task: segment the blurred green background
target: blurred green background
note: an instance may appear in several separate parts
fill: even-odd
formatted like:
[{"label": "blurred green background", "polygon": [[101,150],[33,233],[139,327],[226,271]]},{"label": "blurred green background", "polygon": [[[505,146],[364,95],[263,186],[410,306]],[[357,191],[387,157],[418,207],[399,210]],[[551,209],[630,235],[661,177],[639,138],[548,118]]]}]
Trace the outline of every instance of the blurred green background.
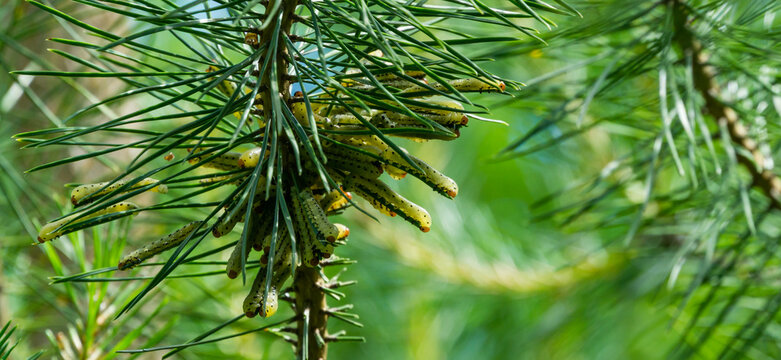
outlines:
[{"label": "blurred green background", "polygon": [[[521,136],[551,110],[545,104],[522,96],[510,99],[484,95],[483,100],[492,108],[491,118],[505,120],[509,126],[473,120],[457,142],[406,143],[410,150],[457,181],[461,190],[454,202],[434,195],[425,185],[410,178],[394,183],[408,197],[431,211],[435,224],[430,233],[422,234],[396,218],[381,218],[381,225],[353,210],[337,220],[351,227],[349,246],[339,249],[338,255],[358,260],[340,278],[359,281],[357,285],[341,289],[348,297],[340,302],[330,299],[330,304],[352,303],[364,326],[356,329],[334,319],[332,331],[342,329],[366,338],[366,343],[340,343],[329,346],[331,359],[650,359],[664,357],[664,350],[679,339],[670,321],[676,306],[664,284],[671,266],[663,248],[639,254],[604,245],[610,228],[599,231],[562,230],[558,223],[534,217],[542,213],[531,206],[541,198],[589,178],[612,160],[621,144],[611,142],[607,132],[596,127],[548,151],[505,161],[494,161],[495,154]],[[0,228],[0,324],[10,320],[19,327],[17,357],[45,349],[44,358],[78,359],[128,358],[112,350],[183,343],[241,313],[241,302],[246,291],[239,281],[226,281],[224,276],[168,280],[135,312],[113,321],[116,312],[143,282],[52,284],[52,277],[110,266],[127,250],[170,231],[176,217],[189,218],[195,215],[166,212],[167,217],[156,218],[142,215],[134,219],[132,230],[124,223],[75,234],[41,246],[32,245],[38,226],[62,213],[69,191],[61,184],[101,181],[130,158],[130,152],[112,158],[25,174],[27,168],[64,157],[60,150],[25,149],[11,138],[14,133],[59,125],[61,118],[94,100],[120,91],[122,84],[96,79],[80,82],[9,75],[7,71],[21,69],[82,69],[45,49],[65,47],[45,40],[54,37],[82,38],[86,35],[19,0],[7,0],[0,8],[0,212],[5,223]],[[255,333],[243,337],[187,349],[176,355],[182,358],[290,358],[290,346],[273,334]],[[488,67],[496,73],[522,82],[568,66],[568,59],[542,51],[502,58]],[[135,26],[74,3],[56,4],[89,22],[121,30]],[[270,319],[242,319],[219,332],[219,336],[251,329],[285,317],[285,310]],[[95,121],[134,106],[127,101],[97,114]],[[561,83],[574,83],[587,76],[578,70],[561,75]],[[215,270],[213,266],[191,266],[176,271],[175,275]],[[561,29],[582,20],[571,17],[560,21]],[[68,155],[91,149],[66,148]],[[139,358],[159,358],[162,353],[148,353]],[[521,92],[539,92],[540,86],[530,86]],[[155,275],[148,267],[138,274]]]}]

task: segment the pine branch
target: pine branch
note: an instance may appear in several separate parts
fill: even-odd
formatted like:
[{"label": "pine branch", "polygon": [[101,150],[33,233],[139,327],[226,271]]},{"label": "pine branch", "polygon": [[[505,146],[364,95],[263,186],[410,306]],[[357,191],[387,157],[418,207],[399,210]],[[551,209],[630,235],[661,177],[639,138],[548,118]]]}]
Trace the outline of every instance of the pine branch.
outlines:
[{"label": "pine branch", "polygon": [[720,126],[725,126],[730,137],[729,141],[739,145],[746,152],[737,152],[738,161],[749,172],[752,179],[752,185],[760,190],[770,201],[772,208],[781,209],[781,179],[771,171],[772,163],[768,164],[756,141],[748,137],[747,129],[743,124],[735,110],[720,100],[720,88],[715,79],[717,73],[712,66],[708,64],[708,56],[704,53],[701,43],[697,40],[688,26],[690,22],[689,9],[679,0],[674,0],[675,9],[674,13],[675,41],[682,52],[692,59],[692,64],[694,87],[700,94],[704,100],[703,112],[710,114]]}]

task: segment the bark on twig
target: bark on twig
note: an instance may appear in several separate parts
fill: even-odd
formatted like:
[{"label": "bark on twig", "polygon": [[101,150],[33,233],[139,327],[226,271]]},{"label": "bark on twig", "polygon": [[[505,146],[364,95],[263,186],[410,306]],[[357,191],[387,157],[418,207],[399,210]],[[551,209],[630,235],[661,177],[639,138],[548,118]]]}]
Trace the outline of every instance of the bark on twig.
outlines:
[{"label": "bark on twig", "polygon": [[[308,359],[313,360],[327,360],[327,343],[320,343],[317,338],[324,339],[328,337],[327,328],[328,314],[325,294],[320,288],[325,285],[325,281],[321,278],[316,268],[302,267],[296,271],[293,285],[294,285],[296,296],[296,307],[298,315],[298,344],[296,352],[300,359],[302,351],[308,351]],[[302,349],[305,344],[308,349]],[[302,341],[306,336],[307,342]],[[307,331],[306,335],[303,331]]]}]

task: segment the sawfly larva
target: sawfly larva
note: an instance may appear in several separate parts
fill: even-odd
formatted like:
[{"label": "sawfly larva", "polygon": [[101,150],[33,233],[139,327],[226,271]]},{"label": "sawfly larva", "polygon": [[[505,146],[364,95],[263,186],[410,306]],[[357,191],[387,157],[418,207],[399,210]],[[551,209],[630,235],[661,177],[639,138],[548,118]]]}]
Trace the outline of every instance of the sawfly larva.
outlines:
[{"label": "sawfly larva", "polygon": [[[71,201],[74,206],[84,205],[96,197],[102,195],[107,194],[127,184],[127,181],[118,181],[111,184],[108,182],[81,185],[73,189],[71,196]],[[146,178],[134,184],[124,192],[128,192],[147,185],[159,183],[158,179]],[[169,190],[165,184],[160,184],[154,187],[148,190],[164,194]],[[86,201],[82,201],[86,196],[91,198]]]},{"label": "sawfly larva", "polygon": [[231,212],[228,208],[223,214],[217,221],[217,225],[213,228],[212,233],[214,237],[220,237],[227,234],[232,231],[236,224],[242,221],[244,216],[247,209],[246,206],[247,206],[246,201],[239,205],[237,210],[231,215],[232,210]]},{"label": "sawfly larva", "polygon": [[331,146],[322,148],[328,160],[326,166],[362,175],[368,177],[377,177],[381,175],[383,171],[382,167],[379,161],[371,156],[342,146]]},{"label": "sawfly larva", "polygon": [[[393,73],[385,73],[374,76],[381,82],[385,82],[397,80],[403,80],[403,78]],[[425,81],[426,73],[422,71],[409,70],[404,72],[405,75],[415,79]]]},{"label": "sawfly larva", "polygon": [[[223,81],[219,83],[216,87],[217,90],[224,95],[230,98],[236,90],[236,85],[231,82],[227,80],[223,80]],[[220,70],[215,66],[212,65],[207,68],[206,72],[214,72]]]},{"label": "sawfly larva", "polygon": [[423,161],[412,155],[407,153],[408,157],[424,172],[418,170],[413,167],[396,152],[392,149],[388,148],[382,155],[383,160],[388,164],[398,168],[411,174],[425,183],[438,192],[450,198],[454,198],[458,192],[458,184],[452,179],[443,174]]},{"label": "sawfly larva", "polygon": [[303,191],[303,200],[302,204],[306,214],[318,233],[326,240],[331,243],[335,241],[339,233],[338,229],[336,226],[329,222],[325,213],[318,202],[313,198],[311,191]]},{"label": "sawfly larva", "polygon": [[[61,227],[73,221],[82,222],[95,218],[106,215],[134,210],[138,209],[138,206],[129,202],[121,202],[97,211],[91,214],[78,218],[79,214],[71,215],[62,219],[45,224],[41,229],[37,238],[38,243],[43,243],[52,240],[60,236],[78,230],[76,229],[64,231]],[[106,219],[106,221],[111,221],[125,216],[127,214],[120,214],[117,216]]]},{"label": "sawfly larva", "polygon": [[200,221],[194,221],[167,235],[150,243],[143,247],[132,252],[128,255],[122,258],[117,267],[120,270],[126,270],[132,268],[153,256],[161,253],[177,246],[189,236],[202,222]]},{"label": "sawfly larva", "polygon": [[261,317],[266,318],[271,316],[276,313],[278,306],[277,289],[274,285],[270,286],[267,296],[266,302],[263,302],[263,296],[266,286],[266,267],[261,266],[253,282],[250,292],[244,301],[243,308],[246,316],[250,318],[260,315]]},{"label": "sawfly larva", "polygon": [[307,266],[316,266],[319,262],[321,256],[325,253],[333,254],[333,246],[329,243],[320,240],[316,231],[315,226],[310,220],[310,216],[303,200],[304,194],[291,195],[293,215],[293,225],[297,240],[297,247],[303,263]]},{"label": "sawfly larva", "polygon": [[392,178],[396,180],[400,180],[407,176],[407,172],[400,169],[394,166],[387,164],[383,164],[383,168],[388,175]]},{"label": "sawfly larva", "polygon": [[[239,240],[233,250],[227,262],[226,267],[226,272],[227,276],[231,279],[235,279],[241,271],[242,260],[241,256],[242,252],[241,250],[242,246],[241,240]],[[245,263],[250,252],[253,248],[250,244],[246,244],[244,249],[243,256]]]},{"label": "sawfly larva", "polygon": [[[446,81],[447,83],[459,92],[504,92],[506,86],[504,82],[492,79],[476,78],[470,78],[466,79],[458,79]],[[403,93],[408,94],[429,93],[433,93],[430,89],[417,85],[404,89]],[[430,87],[440,92],[447,92],[450,90],[440,83],[435,83],[433,84],[429,84]]]},{"label": "sawfly larva", "polygon": [[349,205],[349,200],[353,198],[349,192],[344,192],[344,196],[339,190],[334,189],[323,197],[319,202],[321,207],[326,213],[330,213],[341,210]]},{"label": "sawfly larva", "polygon": [[429,232],[431,225],[431,218],[427,211],[418,205],[413,203],[389,188],[386,184],[379,180],[356,176],[350,176],[345,185],[349,190],[354,192],[368,201],[377,209],[384,213],[389,212],[400,216],[417,227],[424,232]]},{"label": "sawfly larva", "polygon": [[267,266],[261,266],[253,282],[253,285],[248,295],[245,299],[243,305],[244,312],[247,317],[253,317],[259,314],[265,318],[273,315],[277,309],[277,293],[290,275],[291,271],[290,261],[291,261],[290,243],[283,239],[287,239],[287,233],[285,236],[278,239],[279,254],[275,256],[274,264],[272,269],[271,286],[267,298],[267,302],[263,305],[263,294],[265,290]]},{"label": "sawfly larva", "polygon": [[[241,154],[237,161],[238,168],[249,168],[257,166],[260,160],[261,153],[263,149],[259,147],[257,147],[246,151]],[[264,158],[267,159],[269,155],[268,151],[264,153]]]},{"label": "sawfly larva", "polygon": [[[238,161],[242,154],[237,152],[226,152],[215,157],[202,164],[203,167],[227,171],[239,169]],[[214,155],[214,151],[210,153],[200,156],[194,156],[187,161],[191,164],[195,164],[200,163],[204,160]],[[201,149],[194,150],[188,148],[188,152],[192,152],[193,154],[200,153]]]}]

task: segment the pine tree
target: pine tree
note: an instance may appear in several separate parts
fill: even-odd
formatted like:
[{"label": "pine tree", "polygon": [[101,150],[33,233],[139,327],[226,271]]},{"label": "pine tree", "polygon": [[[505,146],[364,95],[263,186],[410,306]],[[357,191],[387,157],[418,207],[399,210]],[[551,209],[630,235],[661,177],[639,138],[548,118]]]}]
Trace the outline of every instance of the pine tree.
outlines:
[{"label": "pine tree", "polygon": [[[671,326],[681,337],[676,345],[666,350],[666,358],[689,358],[696,355],[706,358],[776,358],[781,352],[771,328],[778,324],[777,316],[781,303],[773,277],[781,180],[773,167],[779,146],[777,127],[781,106],[778,81],[780,33],[777,1],[720,1],[668,0],[642,1],[573,2],[586,15],[583,22],[544,37],[550,47],[531,45],[505,51],[500,57],[541,52],[548,58],[565,58],[569,66],[530,81],[518,104],[545,117],[505,150],[499,158],[529,157],[539,152],[556,152],[567,146],[570,139],[586,136],[592,131],[608,132],[615,155],[605,162],[589,165],[600,170],[577,184],[547,196],[538,203],[537,219],[557,219],[556,226],[600,234],[607,249],[633,248],[638,251],[634,259],[653,258],[666,264],[667,285],[676,295],[670,299]],[[566,78],[560,82],[561,74],[583,72],[586,79]]]},{"label": "pine tree", "polygon": [[[400,147],[399,139],[455,141],[468,121],[483,120],[488,109],[514,108],[521,117],[503,120],[523,127],[526,133],[494,158],[498,161],[546,161],[550,156],[575,160],[590,176],[569,181],[571,186],[538,190],[539,201],[529,206],[529,224],[596,236],[607,253],[620,255],[642,271],[634,282],[655,290],[672,289],[662,300],[678,343],[657,349],[667,358],[777,358],[781,353],[775,330],[781,299],[774,280],[781,185],[773,163],[778,150],[777,125],[781,111],[778,1],[769,0],[709,0],[505,1],[344,1],[194,1],[183,5],[167,1],[83,1],[79,3],[144,24],[130,32],[97,27],[42,2],[32,4],[96,36],[95,42],[51,39],[75,50],[56,54],[87,68],[89,72],[19,71],[14,74],[124,82],[126,90],[71,114],[56,128],[23,133],[16,137],[30,146],[101,146],[106,150],[74,156],[37,166],[36,171],[76,162],[102,160],[104,155],[132,151],[135,157],[109,178],[73,189],[74,213],[44,225],[39,240],[48,241],[67,233],[142,212],[187,212],[174,233],[125,256],[118,266],[123,272],[164,251],[156,276],[121,312],[132,309],[178,267],[224,251],[226,278],[240,278],[248,292],[246,316],[270,317],[284,301],[294,309],[295,317],[271,319],[252,331],[268,331],[292,343],[299,358],[326,359],[328,343],[363,339],[327,330],[331,319],[358,325],[350,305],[334,306],[326,297],[344,298],[338,288],[353,284],[325,274],[321,269],[353,262],[338,256],[349,231],[326,217],[347,210],[377,214],[357,201],[361,197],[382,214],[402,217],[424,232],[437,225],[437,217],[391,190],[376,177],[384,171],[394,178],[416,177],[444,197],[455,197],[459,188],[451,179],[424,163],[427,154],[413,154]],[[510,79],[492,74],[486,60],[507,60],[521,56],[559,68],[530,79]],[[125,101],[143,105],[98,124],[87,121]],[[119,269],[109,268],[58,278],[57,282],[82,281]],[[608,154],[590,159],[586,147],[596,138],[610,140],[600,147]],[[173,350],[208,342],[211,331],[187,344],[142,350]],[[150,191],[164,193],[153,206],[145,193],[140,206],[127,200]],[[230,230],[241,234],[238,241],[221,241]],[[155,46],[163,36],[173,39],[168,48]],[[220,201],[200,201],[207,194],[219,194]],[[503,93],[473,98],[468,92]],[[542,120],[525,129],[532,115]],[[535,174],[543,179],[561,175]]]},{"label": "pine tree", "polygon": [[[100,146],[106,149],[65,158],[31,168],[31,172],[138,148],[135,156],[111,180],[76,186],[71,193],[72,212],[42,226],[37,239],[43,244],[71,232],[145,212],[168,210],[191,213],[207,209],[202,217],[123,257],[115,269],[98,270],[57,279],[61,282],[82,280],[107,271],[128,271],[156,255],[173,249],[155,276],[119,313],[119,317],[131,310],[178,267],[222,251],[231,252],[224,269],[228,279],[242,278],[249,291],[243,306],[246,317],[271,317],[281,302],[288,302],[296,314],[252,331],[271,331],[293,344],[298,358],[326,359],[328,343],[363,339],[327,331],[329,317],[357,325],[349,305],[328,306],[326,296],[343,297],[336,289],[353,283],[323,274],[324,267],[349,264],[350,260],[338,257],[338,247],[345,246],[349,229],[326,218],[350,207],[374,217],[353,200],[355,194],[384,215],[401,217],[425,233],[431,229],[434,215],[389,188],[378,176],[385,171],[395,180],[411,175],[448,199],[457,196],[457,183],[398,145],[395,137],[417,141],[456,140],[469,120],[481,120],[486,108],[464,95],[469,92],[498,93],[520,88],[520,83],[491,74],[479,64],[490,58],[469,55],[471,50],[487,44],[509,48],[523,38],[542,43],[535,30],[518,21],[551,27],[553,21],[544,16],[576,15],[575,10],[561,0],[555,6],[536,1],[512,1],[495,8],[478,1],[449,1],[437,6],[420,2],[372,1],[194,1],[180,6],[169,1],[84,1],[80,3],[145,24],[129,35],[91,25],[41,1],[29,3],[96,36],[95,42],[51,39],[73,47],[74,51],[56,53],[91,70],[84,72],[50,71],[18,71],[15,75],[57,76],[63,78],[112,78],[123,82],[129,89],[76,111],[62,121],[69,125],[93,115],[95,109],[130,99],[142,104],[128,113],[94,125],[61,127],[17,134],[17,139],[34,147],[61,146]],[[239,240],[206,250],[204,245],[231,232],[240,223],[244,223]],[[152,191],[170,196],[154,205],[138,205],[128,199]],[[178,40],[180,47],[169,49],[150,45],[149,38],[162,34]],[[198,195],[213,192],[224,194],[219,202],[199,202]],[[202,343],[202,336],[185,345],[139,350],[146,351],[181,348]],[[504,32],[505,36],[483,35],[487,29]],[[485,26],[479,31],[468,28],[478,24]]]}]

